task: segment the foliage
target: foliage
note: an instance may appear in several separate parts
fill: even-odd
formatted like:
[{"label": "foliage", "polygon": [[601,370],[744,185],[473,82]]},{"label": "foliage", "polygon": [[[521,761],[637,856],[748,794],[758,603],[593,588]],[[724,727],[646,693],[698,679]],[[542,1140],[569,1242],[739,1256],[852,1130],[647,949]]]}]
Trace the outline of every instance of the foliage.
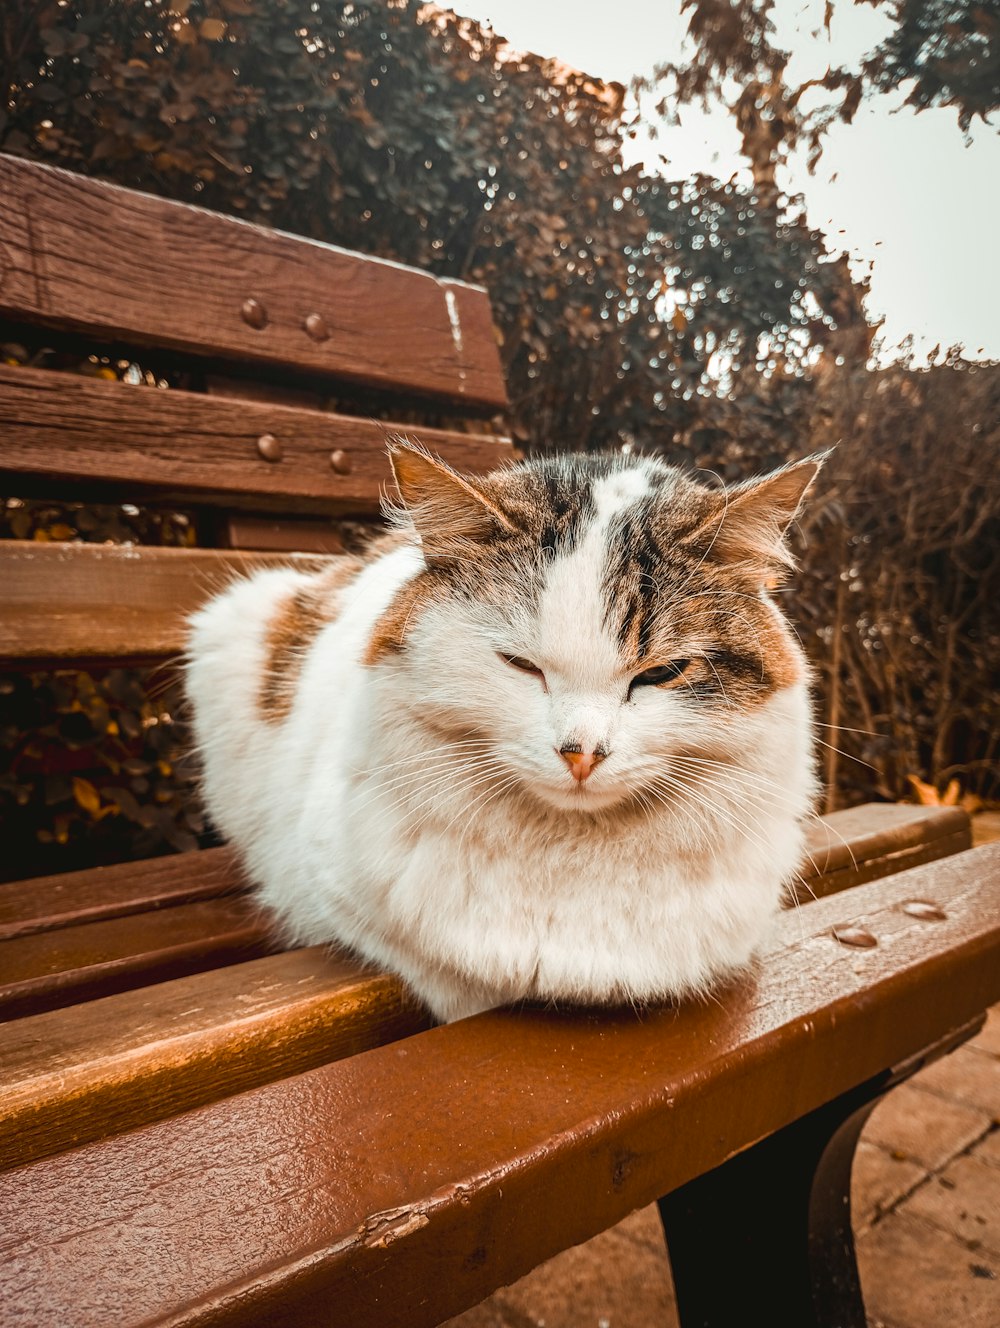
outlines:
[{"label": "foliage", "polygon": [[[710,95],[734,75],[742,85],[735,106],[755,183],[657,179],[622,164],[621,92],[555,62],[516,53],[472,22],[409,0],[324,0],[28,0],[0,9],[0,148],[488,286],[493,300],[517,439],[532,450],[627,446],[735,478],[839,441],[825,496],[806,517],[802,573],[790,602],[815,664],[826,722],[844,727],[832,741],[869,765],[831,758],[826,769],[843,798],[904,795],[910,773],[934,782],[956,772],[984,797],[1000,795],[1000,754],[982,716],[999,703],[991,663],[998,651],[997,476],[982,459],[996,443],[998,370],[946,365],[922,375],[904,367],[873,375],[863,368],[870,337],[858,287],[774,185],[775,160],[797,134],[822,132],[822,118],[806,123],[771,40],[769,0],[689,0],[698,53],[689,68],[673,71],[683,96]],[[7,873],[54,869],[189,846],[204,830],[192,805],[179,696],[168,680],[119,670],[99,677],[70,672],[0,677],[0,746],[9,760],[0,787]],[[900,1],[896,43],[876,67],[828,76],[846,119],[867,85],[888,86],[920,57],[927,98],[986,115],[996,34],[975,6],[967,7],[983,37],[982,90],[914,44],[921,6]],[[10,500],[0,508],[0,536],[193,543],[197,527],[186,514]],[[3,358],[174,387],[149,368],[92,355],[73,364],[20,331]],[[961,44],[949,27],[936,51]]]},{"label": "foliage", "polygon": [[533,449],[627,443],[640,425],[668,438],[698,411],[694,396],[717,391],[721,348],[728,369],[776,358],[789,365],[805,365],[836,328],[863,329],[859,293],[796,210],[728,183],[651,181],[622,162],[621,89],[511,48],[477,24],[408,0],[315,5],[309,0],[152,0],[141,6],[122,0],[40,0],[0,16],[0,107],[8,107],[0,147],[314,237],[486,284],[493,299],[518,438]]},{"label": "foliage", "polygon": [[[694,54],[684,63],[667,62],[657,68],[655,82],[666,90],[657,107],[661,114],[675,114],[679,104],[719,100],[729,107],[742,136],[742,150],[751,164],[757,193],[768,202],[778,199],[775,170],[801,141],[808,146],[811,165],[820,157],[825,132],[837,121],[851,124],[864,96],[907,88],[905,102],[919,110],[937,106],[955,106],[960,127],[967,132],[976,117],[984,121],[1000,108],[1000,11],[978,0],[852,0],[888,11],[895,25],[889,35],[854,67],[828,67],[823,75],[796,85],[785,76],[791,54],[775,43],[774,0],[683,0]],[[823,23],[828,30],[835,15],[845,12],[850,0],[825,0]],[[821,89],[830,97],[816,100]]]}]

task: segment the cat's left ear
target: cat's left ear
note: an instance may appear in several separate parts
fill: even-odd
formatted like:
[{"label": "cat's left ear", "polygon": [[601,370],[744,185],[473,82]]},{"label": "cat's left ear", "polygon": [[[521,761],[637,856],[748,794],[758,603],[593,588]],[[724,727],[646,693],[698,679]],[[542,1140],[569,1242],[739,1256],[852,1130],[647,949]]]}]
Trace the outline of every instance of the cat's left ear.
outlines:
[{"label": "cat's left ear", "polygon": [[516,528],[476,480],[460,475],[444,463],[411,444],[393,443],[389,450],[392,467],[402,500],[414,523],[428,564],[441,563],[467,556],[479,547],[505,534],[515,534]]},{"label": "cat's left ear", "polygon": [[785,542],[787,530],[799,512],[806,494],[829,455],[825,452],[784,467],[761,479],[746,482],[726,491],[711,514],[685,541],[704,546],[705,557],[727,565],[743,567],[763,583],[773,581],[782,570],[794,566],[794,559]]}]

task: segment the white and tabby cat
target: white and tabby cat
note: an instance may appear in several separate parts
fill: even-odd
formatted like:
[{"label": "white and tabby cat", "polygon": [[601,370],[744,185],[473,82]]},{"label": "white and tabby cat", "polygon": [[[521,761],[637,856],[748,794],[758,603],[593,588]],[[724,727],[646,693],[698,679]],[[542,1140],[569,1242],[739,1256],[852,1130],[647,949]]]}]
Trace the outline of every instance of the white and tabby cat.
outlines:
[{"label": "white and tabby cat", "polygon": [[815,794],[807,672],[801,650],[767,589],[790,559],[782,538],[822,460],[810,459],[729,491],[711,490],[654,459],[567,456],[530,461],[484,476],[461,476],[419,449],[398,444],[391,455],[402,499],[392,534],[324,573],[271,570],[234,585],[193,618],[187,675],[210,815],[241,853],[264,902],[296,943],[338,942],[399,973],[444,1020],[524,997],[586,1002],[650,1001],[697,991],[749,962],[766,935],[803,852],[802,823]]}]

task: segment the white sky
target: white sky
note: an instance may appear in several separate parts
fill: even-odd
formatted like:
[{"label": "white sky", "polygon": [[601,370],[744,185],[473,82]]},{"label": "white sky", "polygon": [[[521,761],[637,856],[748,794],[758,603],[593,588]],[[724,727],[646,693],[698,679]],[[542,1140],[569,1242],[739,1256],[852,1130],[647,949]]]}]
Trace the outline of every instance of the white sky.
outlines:
[{"label": "white sky", "polygon": [[[807,173],[804,158],[794,160],[782,187],[805,196],[810,222],[825,233],[830,249],[847,249],[862,272],[872,263],[869,316],[885,318],[882,337],[889,347],[911,332],[925,353],[936,345],[964,344],[968,355],[1000,358],[1000,132],[977,121],[967,147],[953,109],[916,112],[902,106],[903,94],[863,102],[853,125],[832,128],[814,176]],[[663,61],[679,59],[687,21],[680,16],[680,0],[617,0],[612,4],[590,0],[453,0],[453,8],[493,27],[516,47],[553,57],[602,78],[626,83]],[[787,76],[796,83],[869,50],[892,25],[879,11],[836,0],[831,36],[822,31],[823,0],[777,0],[778,42],[794,56]],[[679,178],[700,171],[727,179],[745,167],[735,126],[723,110],[710,116],[688,108],[679,128],[663,127],[655,143],[635,142],[632,156],[655,169],[657,152],[669,158],[668,174]]]}]

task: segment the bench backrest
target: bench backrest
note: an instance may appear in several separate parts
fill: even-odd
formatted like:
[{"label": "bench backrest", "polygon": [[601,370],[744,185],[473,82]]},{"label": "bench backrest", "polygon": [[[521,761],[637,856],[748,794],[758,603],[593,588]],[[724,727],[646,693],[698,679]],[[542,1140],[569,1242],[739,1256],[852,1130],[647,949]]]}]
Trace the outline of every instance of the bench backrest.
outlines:
[{"label": "bench backrest", "polygon": [[467,421],[503,410],[506,399],[487,295],[482,289],[19,159],[0,156],[0,310],[7,342],[22,328],[43,328],[59,350],[149,360],[170,390],[10,364],[0,365],[0,481],[10,494],[194,505],[209,513],[219,549],[123,548],[0,540],[0,655],[24,661],[147,659],[171,654],[181,646],[183,616],[249,558],[235,548],[323,551],[338,547],[328,517],[373,514],[390,477],[384,446],[392,434],[414,432],[444,458],[468,470],[488,470],[511,452],[507,440]]}]

